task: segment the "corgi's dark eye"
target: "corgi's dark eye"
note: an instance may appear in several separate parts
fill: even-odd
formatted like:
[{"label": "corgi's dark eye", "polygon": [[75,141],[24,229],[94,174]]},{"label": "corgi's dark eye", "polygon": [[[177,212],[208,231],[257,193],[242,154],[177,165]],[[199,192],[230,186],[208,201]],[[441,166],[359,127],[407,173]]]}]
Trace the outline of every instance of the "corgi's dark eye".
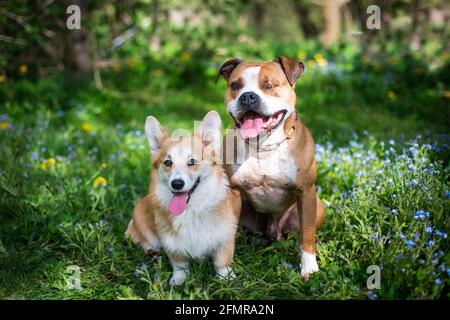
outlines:
[{"label": "corgi's dark eye", "polygon": [[230,88],[233,90],[238,90],[242,87],[241,86],[239,82],[233,82],[230,84]]},{"label": "corgi's dark eye", "polygon": [[197,164],[197,160],[193,159],[190,159],[188,162],[189,167],[190,166],[195,165]]},{"label": "corgi's dark eye", "polygon": [[271,83],[267,82],[265,85],[266,90],[267,89],[271,89],[273,87]]},{"label": "corgi's dark eye", "polygon": [[171,160],[165,160],[163,163],[165,166],[170,167],[174,164],[173,163]]}]

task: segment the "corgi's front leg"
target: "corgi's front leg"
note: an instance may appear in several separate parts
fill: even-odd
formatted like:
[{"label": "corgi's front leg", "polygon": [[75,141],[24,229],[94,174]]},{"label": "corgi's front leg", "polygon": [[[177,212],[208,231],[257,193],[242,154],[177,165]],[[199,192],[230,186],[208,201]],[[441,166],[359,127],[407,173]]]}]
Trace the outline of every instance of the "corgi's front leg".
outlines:
[{"label": "corgi's front leg", "polygon": [[170,260],[172,265],[173,271],[172,277],[169,281],[170,285],[176,285],[174,286],[182,285],[186,279],[190,272],[189,267],[189,261],[186,259],[177,255],[173,254],[168,254]]},{"label": "corgi's front leg", "polygon": [[234,253],[234,248],[235,240],[233,236],[229,241],[219,247],[214,257],[214,262],[215,268],[217,275],[220,279],[233,279],[236,277],[231,267],[230,266],[232,262]]}]

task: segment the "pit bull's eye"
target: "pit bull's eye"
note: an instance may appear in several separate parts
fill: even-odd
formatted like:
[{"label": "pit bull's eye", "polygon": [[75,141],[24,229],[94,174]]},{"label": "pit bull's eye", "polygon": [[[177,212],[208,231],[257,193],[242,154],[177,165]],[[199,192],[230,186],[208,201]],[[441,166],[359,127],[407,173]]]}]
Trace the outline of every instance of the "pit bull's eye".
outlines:
[{"label": "pit bull's eye", "polygon": [[173,163],[171,160],[165,160],[163,163],[165,166],[170,167],[174,164]]},{"label": "pit bull's eye", "polygon": [[267,89],[271,89],[273,87],[271,83],[267,82],[265,85],[266,90]]},{"label": "pit bull's eye", "polygon": [[197,160],[193,159],[190,159],[188,162],[189,167],[190,166],[195,165],[197,164]]},{"label": "pit bull's eye", "polygon": [[230,88],[233,90],[239,90],[241,86],[239,82],[233,82],[230,84]]}]

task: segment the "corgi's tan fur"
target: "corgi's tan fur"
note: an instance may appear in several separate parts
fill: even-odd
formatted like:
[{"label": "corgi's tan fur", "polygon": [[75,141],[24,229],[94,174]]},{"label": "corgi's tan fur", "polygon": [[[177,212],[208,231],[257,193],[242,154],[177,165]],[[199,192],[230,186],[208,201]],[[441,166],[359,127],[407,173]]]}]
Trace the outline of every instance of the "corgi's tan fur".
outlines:
[{"label": "corgi's tan fur", "polygon": [[[189,258],[202,258],[212,257],[217,272],[220,277],[232,277],[233,273],[230,267],[234,252],[234,244],[240,209],[239,195],[229,187],[228,179],[221,164],[216,161],[216,156],[220,154],[220,141],[221,121],[217,112],[211,111],[204,118],[200,129],[192,136],[170,137],[154,117],[148,117],[146,123],[146,134],[152,154],[152,167],[151,182],[148,195],[139,200],[134,209],[132,218],[125,234],[151,254],[159,253],[161,246],[167,254],[173,266],[173,275],[169,283],[176,285],[182,284],[189,272]],[[194,190],[189,196],[186,208],[181,215],[172,215],[168,208],[169,203],[176,193],[170,183],[175,179],[181,179],[184,183],[183,191]],[[166,160],[170,160],[170,166],[166,165]],[[188,162],[195,159],[195,165]]]}]

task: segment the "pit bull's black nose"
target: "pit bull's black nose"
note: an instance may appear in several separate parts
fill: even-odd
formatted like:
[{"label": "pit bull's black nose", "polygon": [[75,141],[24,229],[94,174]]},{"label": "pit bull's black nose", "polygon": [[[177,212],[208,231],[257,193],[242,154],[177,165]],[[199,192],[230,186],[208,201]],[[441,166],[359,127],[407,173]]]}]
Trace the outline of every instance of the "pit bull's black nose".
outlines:
[{"label": "pit bull's black nose", "polygon": [[185,184],[183,180],[179,179],[174,179],[171,183],[171,184],[173,188],[173,189],[177,190],[181,190],[184,186]]},{"label": "pit bull's black nose", "polygon": [[240,104],[247,107],[254,107],[259,105],[260,99],[258,95],[256,93],[252,92],[245,92],[240,96],[239,101]]}]

